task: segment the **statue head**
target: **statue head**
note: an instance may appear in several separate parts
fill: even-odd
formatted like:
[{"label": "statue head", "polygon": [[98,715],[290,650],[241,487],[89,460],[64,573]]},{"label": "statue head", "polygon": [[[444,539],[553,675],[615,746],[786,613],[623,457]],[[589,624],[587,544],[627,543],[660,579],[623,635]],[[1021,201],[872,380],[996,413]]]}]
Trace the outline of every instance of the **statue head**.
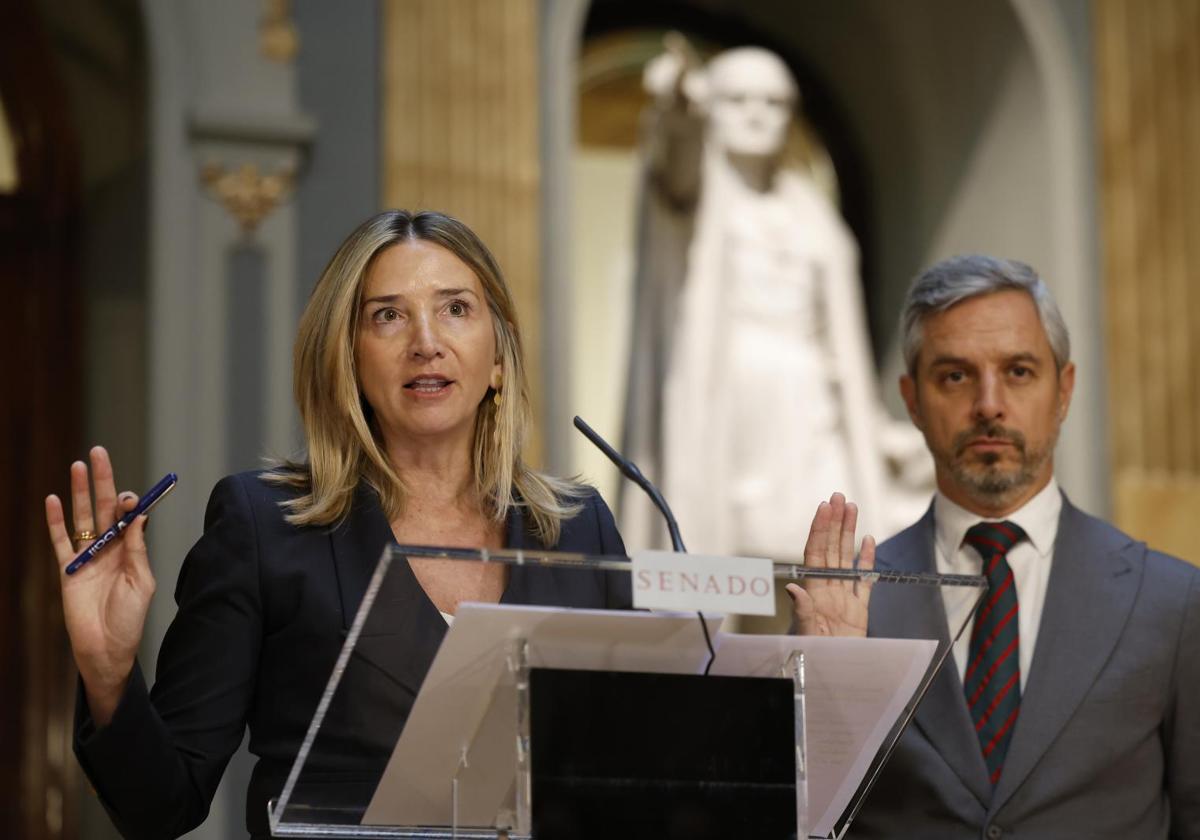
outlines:
[{"label": "statue head", "polygon": [[752,156],[774,156],[782,150],[798,95],[797,85],[785,63],[774,53],[759,47],[741,47],[724,51],[712,59],[707,68],[712,138],[719,148],[730,154]]}]

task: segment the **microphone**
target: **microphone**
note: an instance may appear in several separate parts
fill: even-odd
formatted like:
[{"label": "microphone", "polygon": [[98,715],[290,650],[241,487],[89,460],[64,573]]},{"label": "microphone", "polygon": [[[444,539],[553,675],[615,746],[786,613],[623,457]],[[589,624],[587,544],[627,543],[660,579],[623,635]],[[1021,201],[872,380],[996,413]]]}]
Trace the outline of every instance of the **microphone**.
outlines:
[{"label": "microphone", "polygon": [[674,551],[680,553],[686,553],[686,549],[682,540],[676,520],[660,491],[644,476],[636,465],[618,452],[583,420],[579,416],[575,416],[573,421],[575,426],[617,466],[621,473],[648,494],[665,519],[668,527]]},{"label": "microphone", "polygon": [[[636,465],[618,452],[585,422],[578,415],[573,420],[575,427],[606,455],[622,474],[647,493],[665,519],[669,530],[674,551],[678,553],[687,553],[674,516],[659,490],[644,476]],[[704,669],[704,676],[708,675],[715,656],[715,652],[703,613],[697,612],[706,645],[709,653],[709,657]]]}]

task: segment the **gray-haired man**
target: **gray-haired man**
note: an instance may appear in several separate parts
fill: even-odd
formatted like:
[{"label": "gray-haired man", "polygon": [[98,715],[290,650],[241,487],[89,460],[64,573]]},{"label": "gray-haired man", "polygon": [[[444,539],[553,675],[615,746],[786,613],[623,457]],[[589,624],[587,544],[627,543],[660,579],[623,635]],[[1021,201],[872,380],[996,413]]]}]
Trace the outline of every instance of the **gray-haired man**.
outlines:
[{"label": "gray-haired man", "polygon": [[[938,491],[922,520],[877,548],[880,568],[988,575],[991,586],[983,604],[928,694],[851,831],[853,837],[976,838],[1131,838],[1200,837],[1200,570],[1156,551],[1073,507],[1054,482],[1053,449],[1070,404],[1075,375],[1066,327],[1046,286],[1027,265],[988,257],[967,255],[939,263],[918,276],[909,292],[902,321],[907,369],[899,384],[910,415],[935,459]],[[869,608],[872,636],[942,637],[965,618],[935,594],[877,592]]]}]

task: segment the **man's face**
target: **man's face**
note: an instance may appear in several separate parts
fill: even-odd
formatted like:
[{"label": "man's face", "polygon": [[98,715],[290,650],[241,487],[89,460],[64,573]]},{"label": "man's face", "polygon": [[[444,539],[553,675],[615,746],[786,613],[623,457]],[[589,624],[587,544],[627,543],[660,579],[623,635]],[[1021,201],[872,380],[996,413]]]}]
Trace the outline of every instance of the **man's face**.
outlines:
[{"label": "man's face", "polygon": [[938,487],[949,499],[981,515],[1004,515],[1016,509],[1043,488],[1053,475],[1053,450],[1072,395],[1075,365],[1068,363],[1061,372],[1056,371],[1053,354],[1032,298],[1022,290],[1006,290],[966,300],[943,312],[926,317],[914,374],[901,377],[901,391],[913,422],[922,432],[935,461]]}]

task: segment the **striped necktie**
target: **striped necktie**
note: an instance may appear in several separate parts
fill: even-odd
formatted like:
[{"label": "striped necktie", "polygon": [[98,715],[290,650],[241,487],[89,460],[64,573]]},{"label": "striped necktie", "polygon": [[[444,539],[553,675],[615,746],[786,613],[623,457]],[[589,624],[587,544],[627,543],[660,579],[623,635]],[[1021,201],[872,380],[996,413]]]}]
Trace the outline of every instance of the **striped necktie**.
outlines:
[{"label": "striped necktie", "polygon": [[1019,526],[1005,522],[980,522],[968,530],[964,541],[978,550],[983,560],[983,572],[989,583],[988,592],[976,616],[970,643],[969,661],[964,676],[964,690],[969,711],[978,735],[992,785],[998,782],[1019,711],[1020,687],[1018,600],[1013,574],[1006,559],[1007,552],[1026,536]]}]

